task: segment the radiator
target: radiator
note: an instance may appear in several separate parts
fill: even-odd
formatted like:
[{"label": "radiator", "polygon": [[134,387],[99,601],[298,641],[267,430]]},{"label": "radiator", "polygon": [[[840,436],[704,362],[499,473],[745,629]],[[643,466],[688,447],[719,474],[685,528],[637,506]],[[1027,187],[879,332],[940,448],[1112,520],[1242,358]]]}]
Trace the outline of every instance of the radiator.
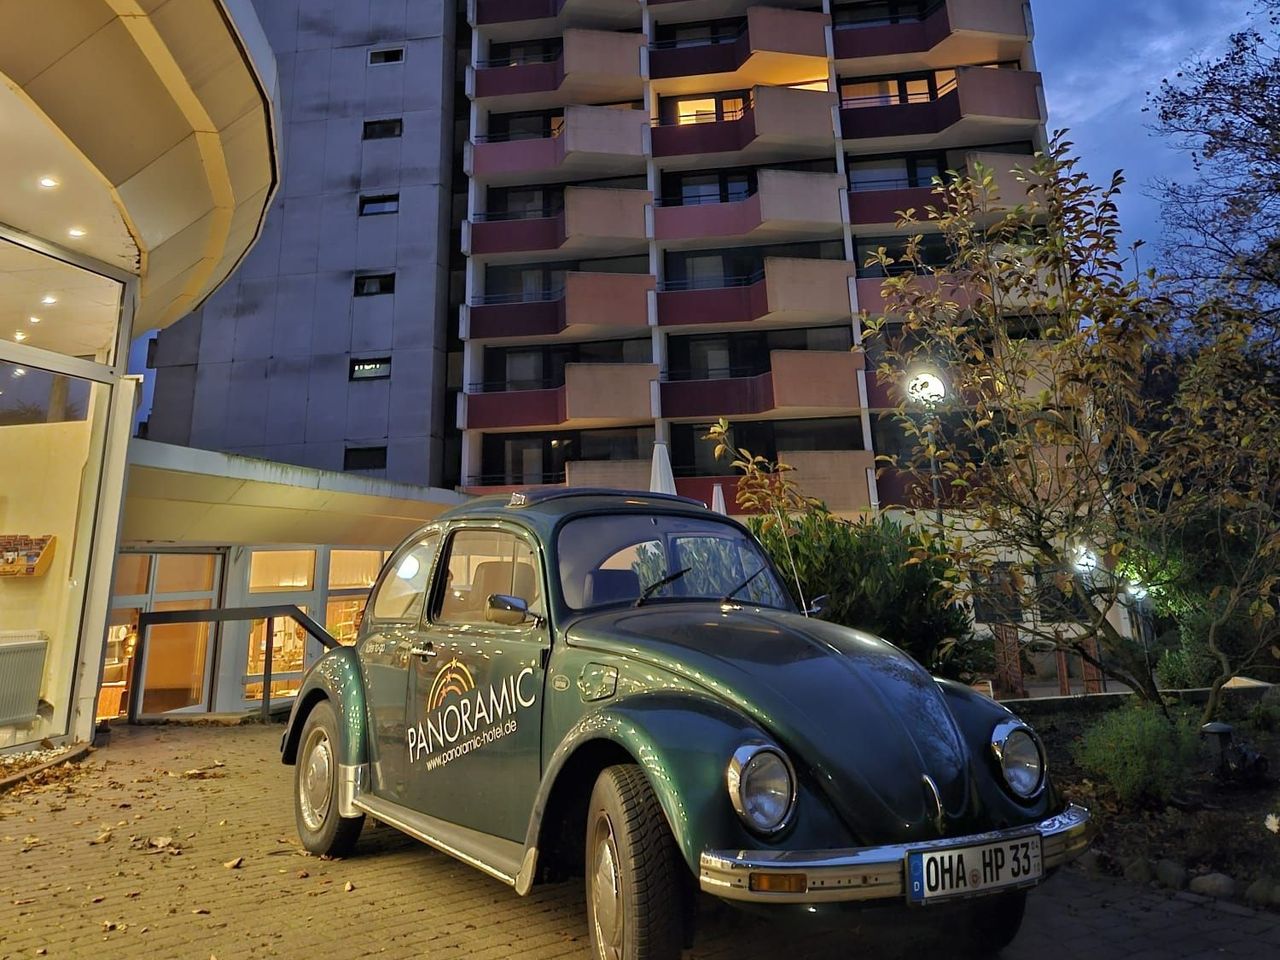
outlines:
[{"label": "radiator", "polygon": [[46,635],[39,631],[0,631],[0,727],[30,723],[36,719],[41,690],[48,643]]}]

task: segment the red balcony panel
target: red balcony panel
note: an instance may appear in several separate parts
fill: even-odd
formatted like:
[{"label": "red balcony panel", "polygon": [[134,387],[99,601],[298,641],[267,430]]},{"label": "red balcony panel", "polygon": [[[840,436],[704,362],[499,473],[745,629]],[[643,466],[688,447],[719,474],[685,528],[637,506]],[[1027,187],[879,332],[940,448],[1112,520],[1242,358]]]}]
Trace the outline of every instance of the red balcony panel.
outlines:
[{"label": "red balcony panel", "polygon": [[556,91],[565,79],[563,56],[552,62],[481,68],[475,70],[475,98],[482,98],[508,96],[529,93]]},{"label": "red balcony panel", "polygon": [[944,3],[923,21],[860,27],[838,27],[833,32],[835,58],[839,60],[848,59],[894,56],[931,50],[949,36],[951,29],[947,8]]},{"label": "red balcony panel", "polygon": [[863,139],[928,135],[940,132],[962,119],[959,92],[953,91],[936,100],[920,103],[896,104],[880,106],[845,108],[840,110],[842,135],[846,139]]},{"label": "red balcony panel", "polygon": [[466,429],[499,429],[558,425],[565,421],[565,388],[471,394],[467,395]]},{"label": "red balcony panel", "polygon": [[474,339],[527,336],[549,336],[558,333],[565,326],[565,300],[524,303],[481,305],[470,307],[469,336]]},{"label": "red balcony panel", "polygon": [[762,225],[761,199],[758,193],[739,201],[681,206],[661,206],[654,209],[655,236],[659,240],[671,240],[746,235]]},{"label": "red balcony panel", "polygon": [[763,413],[774,406],[772,373],[765,373],[758,376],[711,380],[673,381],[661,383],[663,417],[687,417],[730,417]]},{"label": "red balcony panel", "polygon": [[939,204],[940,198],[935,195],[933,186],[889,190],[853,191],[849,193],[850,222],[856,225],[896,223],[900,219],[898,213],[910,209],[916,210],[918,216],[923,216],[924,209],[931,204]]},{"label": "red balcony panel", "polygon": [[748,108],[740,119],[711,122],[655,126],[652,131],[652,152],[655,157],[675,156],[735,152],[743,149],[755,139],[756,133],[754,111]]},{"label": "red balcony panel", "polygon": [[558,249],[566,241],[564,214],[555,217],[520,220],[483,221],[471,224],[471,254],[490,254]]},{"label": "red balcony panel", "polygon": [[764,279],[750,285],[711,289],[660,292],[657,296],[659,325],[689,325],[713,323],[738,323],[749,322],[768,313],[768,295]]},{"label": "red balcony panel", "polygon": [[542,171],[556,169],[564,159],[563,136],[546,138],[476,143],[474,147],[474,173],[478,176],[492,176],[517,174],[529,171]]},{"label": "red balcony panel", "polygon": [[676,488],[679,495],[699,500],[710,506],[714,496],[714,489],[717,484],[721,486],[727,509],[730,514],[738,514],[742,511],[737,505],[737,499],[739,476],[722,476],[720,477],[690,477],[676,478]]},{"label": "red balcony panel", "polygon": [[564,0],[476,0],[476,24],[489,24],[548,18],[556,17],[564,4]]},{"label": "red balcony panel", "polygon": [[750,39],[745,30],[734,42],[684,47],[651,49],[649,54],[650,76],[654,79],[722,73],[731,73],[738,69],[751,54]]}]

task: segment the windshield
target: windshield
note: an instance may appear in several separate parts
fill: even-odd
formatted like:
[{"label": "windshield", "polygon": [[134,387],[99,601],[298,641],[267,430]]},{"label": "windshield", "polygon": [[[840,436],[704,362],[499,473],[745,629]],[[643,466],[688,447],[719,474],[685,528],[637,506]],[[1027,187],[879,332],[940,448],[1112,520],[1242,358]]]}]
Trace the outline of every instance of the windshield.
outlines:
[{"label": "windshield", "polygon": [[[613,514],[578,518],[565,524],[559,534],[557,547],[560,577],[566,603],[576,611],[622,602],[658,603],[666,600],[723,599],[741,585],[732,598],[742,603],[791,610],[790,602],[764,552],[753,539],[729,523],[695,517],[653,514]],[[665,578],[670,582],[657,586]]]}]

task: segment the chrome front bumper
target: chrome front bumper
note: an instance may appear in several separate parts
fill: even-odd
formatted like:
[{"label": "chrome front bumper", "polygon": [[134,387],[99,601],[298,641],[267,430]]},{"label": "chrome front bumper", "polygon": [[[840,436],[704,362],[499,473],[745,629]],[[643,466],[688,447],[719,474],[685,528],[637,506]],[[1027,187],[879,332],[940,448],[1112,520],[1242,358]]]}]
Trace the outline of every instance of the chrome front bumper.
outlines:
[{"label": "chrome front bumper", "polygon": [[[811,903],[906,898],[906,859],[908,852],[979,844],[1027,836],[1037,831],[1043,839],[1042,862],[1045,873],[1075,858],[1086,850],[1096,829],[1086,808],[1071,804],[1061,813],[1033,825],[911,844],[813,851],[705,851],[700,858],[700,887],[705,892],[726,899],[762,903]],[[752,875],[806,875],[806,889],[802,892],[769,892],[752,889]]]}]

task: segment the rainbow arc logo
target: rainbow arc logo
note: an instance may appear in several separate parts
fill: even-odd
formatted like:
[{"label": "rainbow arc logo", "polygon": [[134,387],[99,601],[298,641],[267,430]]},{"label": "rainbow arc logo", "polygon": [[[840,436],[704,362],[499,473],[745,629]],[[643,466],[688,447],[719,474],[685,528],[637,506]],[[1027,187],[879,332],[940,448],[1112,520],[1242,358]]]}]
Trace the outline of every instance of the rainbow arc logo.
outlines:
[{"label": "rainbow arc logo", "polygon": [[427,701],[429,711],[434,711],[443,706],[445,700],[452,694],[462,696],[476,688],[475,681],[467,668],[454,657],[444,665],[437,674],[432,684]]}]

